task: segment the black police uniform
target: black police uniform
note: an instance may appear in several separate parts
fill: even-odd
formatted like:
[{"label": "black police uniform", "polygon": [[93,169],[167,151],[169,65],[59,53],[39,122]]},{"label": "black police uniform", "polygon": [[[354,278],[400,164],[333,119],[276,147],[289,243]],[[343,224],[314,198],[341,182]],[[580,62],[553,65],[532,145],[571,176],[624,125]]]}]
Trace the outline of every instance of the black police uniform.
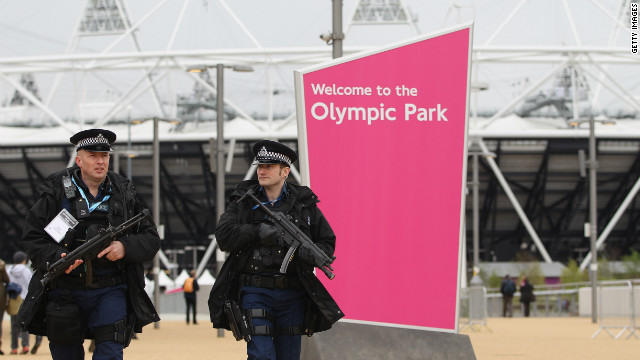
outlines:
[{"label": "black police uniform", "polygon": [[[286,273],[280,275],[279,270],[287,249],[284,245],[265,246],[261,243],[258,233],[260,224],[271,224],[265,214],[249,197],[238,202],[250,188],[273,211],[283,212],[311,239],[329,256],[333,256],[335,245],[335,234],[317,205],[318,199],[308,187],[286,183],[280,197],[274,202],[267,202],[267,198],[257,180],[248,180],[239,184],[231,196],[229,205],[217,224],[215,235],[221,250],[232,252],[223,266],[211,292],[209,300],[210,316],[214,327],[229,329],[229,321],[223,311],[224,301],[231,300],[239,302],[251,323],[253,335],[247,346],[248,358],[298,359],[300,355],[300,335],[327,330],[344,315],[334,300],[313,273],[314,267],[295,256]],[[281,147],[272,147],[273,142],[268,142],[263,150],[264,141],[257,144],[254,154],[261,152],[265,156],[280,159],[283,152]]]},{"label": "black police uniform", "polygon": [[[40,282],[48,266],[61,258],[61,253],[68,253],[109,225],[117,226],[144,210],[143,204],[137,200],[133,185],[128,179],[109,171],[95,198],[82,180],[80,169],[75,166],[50,175],[41,187],[40,199],[28,213],[25,222],[22,243],[36,270],[29,287],[29,292],[20,312],[18,321],[23,328],[31,333],[48,336],[53,359],[65,359],[84,358],[82,343],[85,338],[93,338],[97,342],[93,358],[122,358],[122,351],[133,332],[141,332],[143,326],[159,320],[156,310],[144,290],[143,262],[151,260],[159,249],[160,241],[155,225],[145,220],[127,234],[118,239],[125,247],[125,257],[115,262],[94,257],[84,259],[84,264],[52,281],[46,289]],[[58,243],[43,229],[64,208],[80,222],[75,228],[68,231],[64,239]],[[115,140],[115,135],[107,140],[98,138],[98,143],[93,143],[95,133],[84,131],[74,143],[84,140],[90,149],[110,150],[109,144]]]}]

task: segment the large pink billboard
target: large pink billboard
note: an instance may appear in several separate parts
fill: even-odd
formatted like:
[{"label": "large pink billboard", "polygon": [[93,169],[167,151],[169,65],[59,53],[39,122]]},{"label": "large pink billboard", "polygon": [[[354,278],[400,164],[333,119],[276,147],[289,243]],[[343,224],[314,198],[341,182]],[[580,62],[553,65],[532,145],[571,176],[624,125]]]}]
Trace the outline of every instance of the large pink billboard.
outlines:
[{"label": "large pink billboard", "polygon": [[303,183],[310,185],[321,201],[319,205],[337,235],[335,279],[328,281],[320,271],[319,276],[346,314],[345,320],[384,325],[457,332],[457,319],[464,190],[466,186],[466,145],[472,28],[469,24],[435,34],[426,35],[384,48],[366,52],[295,71],[301,172]]}]

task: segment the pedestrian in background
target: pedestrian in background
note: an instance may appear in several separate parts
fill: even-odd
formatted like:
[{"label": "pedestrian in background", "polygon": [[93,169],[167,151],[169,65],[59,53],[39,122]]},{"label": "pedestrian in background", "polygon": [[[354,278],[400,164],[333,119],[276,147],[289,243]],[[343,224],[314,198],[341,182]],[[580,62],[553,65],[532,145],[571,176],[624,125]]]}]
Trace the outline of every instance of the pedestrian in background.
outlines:
[{"label": "pedestrian in background", "polygon": [[6,308],[7,301],[8,301],[6,289],[6,284],[10,282],[10,280],[6,270],[6,265],[4,261],[0,258],[0,355],[4,355],[4,353],[1,349],[2,341],[2,322]]},{"label": "pedestrian in background", "polygon": [[507,273],[504,278],[501,284],[500,291],[503,297],[503,317],[512,317],[513,314],[512,307],[513,296],[516,291],[516,286],[514,282]]},{"label": "pedestrian in background", "polygon": [[[27,254],[21,251],[17,251],[13,256],[13,266],[9,272],[9,277],[11,282],[17,284],[21,287],[21,293],[16,295],[23,300],[26,298],[28,290],[28,286],[32,276],[32,272],[26,264],[27,262]],[[20,337],[22,344],[22,349],[21,354],[25,354],[29,353],[29,334],[27,331],[23,331],[19,325],[17,313],[15,314],[11,314],[11,354],[18,354],[18,343]],[[36,351],[40,344],[42,338],[41,336],[36,339],[34,347]]]},{"label": "pedestrian in background", "polygon": [[188,325],[190,321],[189,317],[189,313],[190,309],[192,310],[193,320],[193,324],[197,326],[196,313],[196,299],[197,295],[196,293],[199,289],[196,277],[196,271],[192,270],[190,273],[190,277],[186,279],[183,285],[183,289],[186,306],[186,322]]},{"label": "pedestrian in background", "polygon": [[523,305],[524,309],[524,316],[529,318],[530,312],[530,303],[535,301],[535,296],[533,293],[534,288],[532,284],[528,280],[526,276],[523,276],[520,286],[520,301]]}]

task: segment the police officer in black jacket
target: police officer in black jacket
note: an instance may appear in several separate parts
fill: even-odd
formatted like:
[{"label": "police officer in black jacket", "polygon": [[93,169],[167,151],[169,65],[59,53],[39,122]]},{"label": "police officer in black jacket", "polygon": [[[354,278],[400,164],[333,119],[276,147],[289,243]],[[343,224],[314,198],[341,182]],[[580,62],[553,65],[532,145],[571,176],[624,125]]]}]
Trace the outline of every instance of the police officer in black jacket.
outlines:
[{"label": "police officer in black jacket", "polygon": [[317,206],[318,198],[307,186],[298,186],[286,182],[291,164],[297,160],[297,153],[279,142],[261,140],[252,147],[256,159],[258,180],[248,180],[239,184],[230,198],[230,203],[218,223],[215,233],[220,250],[232,252],[222,268],[209,298],[211,320],[216,328],[229,328],[229,322],[223,310],[223,304],[229,300],[239,302],[248,319],[251,330],[251,339],[247,345],[248,359],[299,359],[301,351],[301,334],[311,335],[315,332],[326,330],[344,315],[327,291],[313,273],[313,256],[299,247],[285,275],[278,272],[287,250],[282,238],[262,209],[249,198],[241,199],[248,189],[252,189],[260,200],[274,212],[283,212],[320,248],[331,257],[335,249],[335,235],[325,217]]},{"label": "police officer in black jacket", "polygon": [[101,129],[89,129],[73,135],[70,140],[76,147],[76,166],[60,171],[49,176],[41,187],[40,199],[27,214],[22,240],[22,244],[32,261],[36,271],[29,287],[29,293],[20,311],[18,322],[31,333],[48,336],[53,359],[84,359],[83,340],[88,337],[95,340],[93,359],[122,359],[124,350],[134,332],[141,332],[143,325],[160,320],[153,305],[144,291],[143,263],[153,258],[160,247],[160,240],[155,226],[146,220],[123,236],[106,245],[99,253],[74,262],[62,276],[55,279],[45,289],[40,282],[48,264],[52,264],[110,225],[117,226],[144,210],[130,180],[108,170],[110,155],[116,136],[113,132]]}]

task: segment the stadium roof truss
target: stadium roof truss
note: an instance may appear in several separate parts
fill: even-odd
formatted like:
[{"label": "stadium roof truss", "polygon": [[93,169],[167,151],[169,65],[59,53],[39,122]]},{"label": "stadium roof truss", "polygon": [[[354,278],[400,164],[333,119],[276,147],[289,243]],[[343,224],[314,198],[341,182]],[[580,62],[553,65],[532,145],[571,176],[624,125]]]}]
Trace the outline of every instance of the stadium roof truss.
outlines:
[{"label": "stadium roof truss", "polygon": [[[159,1],[136,21],[131,22],[123,0],[92,0],[87,2],[86,11],[80,18],[73,37],[64,54],[32,56],[0,57],[0,80],[9,85],[57,125],[73,134],[78,126],[67,121],[68,117],[54,109],[56,87],[65,75],[74,74],[90,75],[96,73],[125,71],[132,74],[118,92],[118,96],[91,126],[100,127],[120,116],[142,96],[148,96],[153,100],[155,115],[174,118],[177,111],[166,104],[175,105],[175,100],[163,98],[157,88],[160,84],[172,88],[171,74],[180,74],[215,95],[217,86],[188,70],[194,66],[243,65],[264,69],[267,104],[273,104],[275,68],[283,66],[297,67],[330,60],[331,50],[328,46],[308,47],[265,47],[234,12],[225,0],[216,1],[252,44],[252,48],[174,49],[176,34],[185,21],[186,8],[193,2],[184,1],[174,22],[164,50],[147,51],[142,49],[135,35],[169,0]],[[612,24],[608,46],[585,45],[575,24],[575,13],[580,9],[571,9],[567,0],[562,0],[567,22],[572,29],[575,45],[494,45],[495,41],[529,1],[521,0],[485,42],[473,44],[473,82],[481,82],[482,67],[497,65],[544,65],[546,71],[533,80],[517,95],[486,119],[478,120],[476,102],[480,92],[474,92],[471,99],[472,117],[469,134],[473,144],[479,148],[488,166],[505,192],[544,260],[551,263],[551,258],[496,162],[493,151],[487,146],[486,139],[588,137],[586,129],[572,128],[559,119],[556,127],[540,132],[532,127],[527,130],[506,128],[503,120],[560,74],[568,69],[573,90],[577,88],[578,77],[587,77],[596,87],[589,89],[589,109],[600,109],[599,101],[606,90],[636,114],[640,113],[638,86],[624,81],[624,73],[615,69],[640,66],[640,56],[632,54],[629,48],[618,45],[620,36],[629,36],[628,0],[622,1],[618,13],[613,13],[598,0],[589,0]],[[295,126],[295,110],[277,120],[271,105],[266,113],[258,116],[226,97],[225,105],[233,109],[238,118],[243,119],[250,129],[243,140],[269,137],[293,140],[297,134],[283,131],[285,127]],[[44,99],[16,79],[20,74],[55,74],[54,84]],[[76,53],[79,38],[107,34],[117,38],[96,53]],[[359,3],[348,27],[377,21],[374,10]],[[637,180],[626,195],[610,223],[614,225],[640,186]],[[572,95],[572,120],[584,120],[586,114],[579,109],[584,103],[575,90]],[[403,21],[417,31],[409,10],[400,1],[394,13]],[[188,138],[206,141],[215,136],[215,131],[203,133],[197,131]],[[132,41],[133,51],[115,53],[114,48],[126,40]],[[369,48],[361,46],[345,46],[344,55],[352,54]],[[639,130],[608,137],[613,138],[638,138],[640,134]],[[600,245],[607,239],[606,227],[598,241]],[[232,149],[237,139],[225,134]],[[179,194],[178,188],[169,183],[170,193]],[[376,6],[390,6],[389,1],[379,1]],[[178,208],[178,200],[175,196],[168,199]],[[17,191],[12,191],[15,197],[26,204]],[[381,23],[389,19],[378,18]],[[253,172],[250,167],[247,177]]]}]

